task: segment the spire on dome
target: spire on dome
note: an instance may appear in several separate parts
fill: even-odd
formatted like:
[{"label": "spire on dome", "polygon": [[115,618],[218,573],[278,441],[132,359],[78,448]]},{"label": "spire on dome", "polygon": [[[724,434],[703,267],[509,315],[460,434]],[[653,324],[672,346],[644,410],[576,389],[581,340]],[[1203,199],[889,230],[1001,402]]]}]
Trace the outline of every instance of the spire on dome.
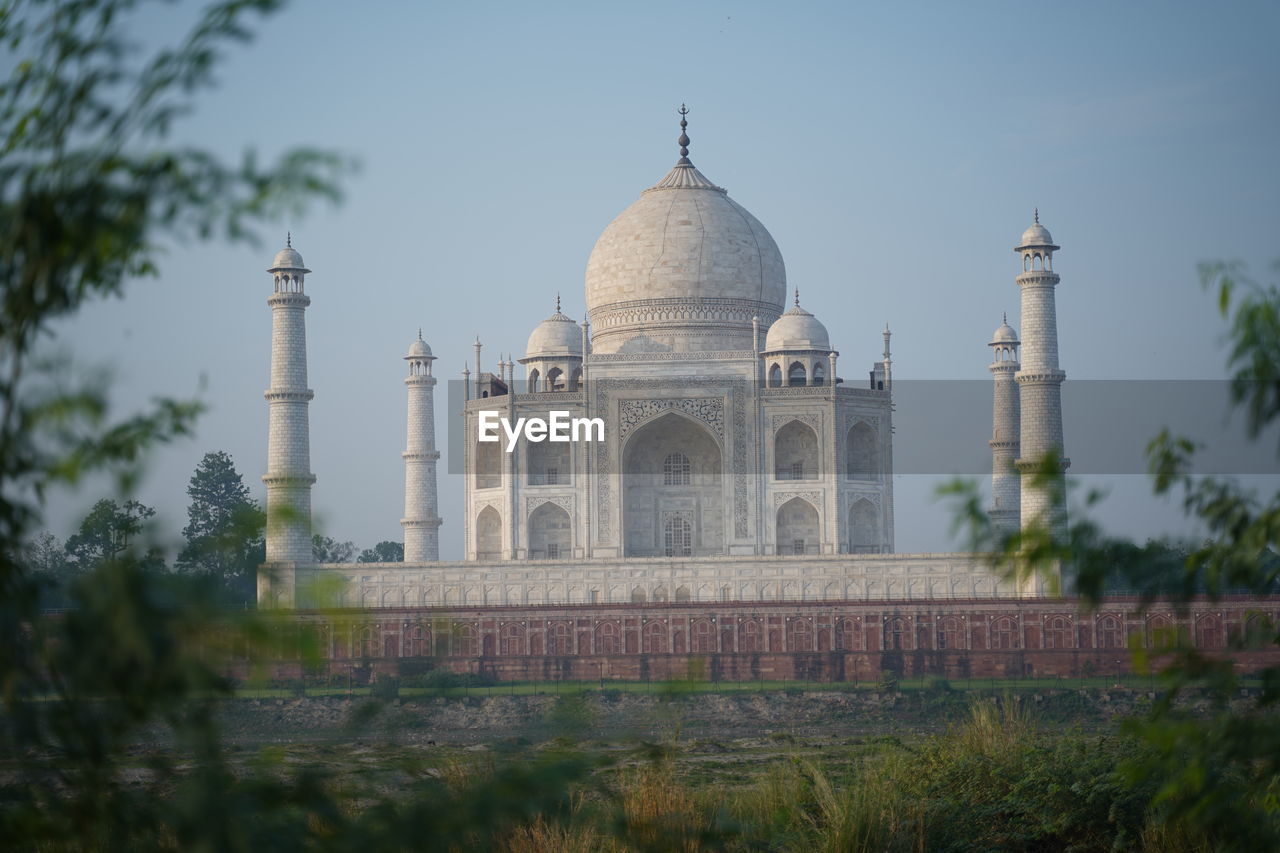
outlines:
[{"label": "spire on dome", "polygon": [[709,189],[725,194],[727,190],[716,185],[706,178],[692,163],[688,157],[688,147],[690,140],[684,130],[688,124],[684,117],[690,112],[683,103],[679,111],[682,117],[680,122],[682,130],[679,140],[681,156],[677,163],[659,183],[645,191],[669,189]]},{"label": "spire on dome", "polygon": [[798,287],[796,287],[794,291],[794,304],[797,308],[799,305],[799,296]]},{"label": "spire on dome", "polygon": [[1038,206],[1034,208],[1034,223],[1039,225],[1038,210]]},{"label": "spire on dome", "polygon": [[678,112],[681,116],[680,124],[681,128],[681,134],[677,141],[681,147],[680,150],[681,157],[677,165],[692,166],[691,162],[688,158],[688,146],[691,141],[686,132],[687,124],[686,116],[690,112],[683,102]]},{"label": "spire on dome", "polygon": [[287,231],[287,248],[291,248],[291,231]]},{"label": "spire on dome", "polygon": [[559,292],[557,292],[556,297],[556,312],[558,315],[561,311],[561,297]]}]

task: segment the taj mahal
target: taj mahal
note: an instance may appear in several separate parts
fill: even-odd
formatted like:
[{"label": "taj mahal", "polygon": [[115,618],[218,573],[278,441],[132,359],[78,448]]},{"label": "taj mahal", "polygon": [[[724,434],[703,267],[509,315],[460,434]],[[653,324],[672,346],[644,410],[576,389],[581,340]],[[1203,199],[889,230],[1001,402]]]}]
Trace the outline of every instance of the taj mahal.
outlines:
[{"label": "taj mahal", "polygon": [[[803,289],[788,284],[782,253],[763,224],[690,161],[687,112],[682,106],[677,163],[605,227],[586,262],[584,320],[556,311],[531,330],[522,358],[486,363],[479,338],[463,372],[464,399],[444,414],[462,434],[463,518],[464,560],[440,562],[434,355],[420,332],[403,359],[407,402],[403,563],[314,564],[311,541],[311,467],[305,321],[307,268],[291,241],[268,269],[273,281],[267,489],[267,561],[259,572],[259,604],[286,609],[326,605],[367,608],[581,605],[653,602],[909,601],[1040,596],[1048,593],[1043,579],[1018,585],[994,575],[972,554],[901,554],[894,551],[894,404],[890,330],[849,370],[820,319],[803,308]],[[1066,376],[1058,365],[1053,240],[1037,214],[1016,245],[1023,339],[1004,321],[989,342],[993,395],[991,519],[1003,529],[1063,517],[1057,499],[1031,478],[1044,458],[1064,459],[1060,387]],[[600,440],[586,441],[484,441],[485,420],[549,418],[554,412],[603,423]]]}]

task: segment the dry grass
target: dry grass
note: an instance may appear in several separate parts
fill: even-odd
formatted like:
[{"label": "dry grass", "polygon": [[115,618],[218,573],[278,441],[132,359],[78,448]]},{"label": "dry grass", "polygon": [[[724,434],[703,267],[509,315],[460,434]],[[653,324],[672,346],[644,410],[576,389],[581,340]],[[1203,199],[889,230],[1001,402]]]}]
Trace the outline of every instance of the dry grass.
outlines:
[{"label": "dry grass", "polygon": [[1031,714],[1020,697],[1008,694],[997,701],[978,701],[973,704],[966,722],[951,732],[950,736],[956,746],[975,755],[992,756],[1002,753],[1012,744],[1029,741],[1036,736],[1036,727]]},{"label": "dry grass", "polygon": [[622,834],[629,846],[637,849],[692,851],[701,850],[714,835],[717,827],[718,797],[712,792],[696,792],[677,780],[674,762],[668,757],[639,766],[622,770],[619,774],[617,791],[621,815],[625,828]]},{"label": "dry grass", "polygon": [[592,824],[575,821],[568,824],[553,824],[539,817],[531,823],[516,829],[500,848],[505,853],[591,853],[619,850],[614,839],[601,834],[598,827]]}]

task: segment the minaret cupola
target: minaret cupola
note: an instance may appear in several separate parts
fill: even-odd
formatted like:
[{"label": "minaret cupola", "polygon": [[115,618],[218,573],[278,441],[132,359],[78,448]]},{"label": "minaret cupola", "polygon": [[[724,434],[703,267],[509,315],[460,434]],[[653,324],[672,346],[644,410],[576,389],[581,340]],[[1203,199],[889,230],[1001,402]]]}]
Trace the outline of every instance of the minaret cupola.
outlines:
[{"label": "minaret cupola", "polygon": [[834,355],[826,328],[814,315],[801,307],[797,288],[793,298],[793,305],[768,328],[762,353],[764,363],[767,387],[826,385],[832,373],[830,361]]},{"label": "minaret cupola", "polygon": [[526,377],[529,391],[577,391],[581,385],[584,341],[583,327],[561,311],[560,297],[557,293],[555,312],[535,328],[528,340],[525,357],[518,361],[526,367]]}]

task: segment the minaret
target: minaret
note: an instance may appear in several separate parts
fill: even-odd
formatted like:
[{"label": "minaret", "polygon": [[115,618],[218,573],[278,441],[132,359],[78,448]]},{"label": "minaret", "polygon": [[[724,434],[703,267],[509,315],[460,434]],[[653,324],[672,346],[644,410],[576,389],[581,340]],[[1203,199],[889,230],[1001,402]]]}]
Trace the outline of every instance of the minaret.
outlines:
[{"label": "minaret", "polygon": [[405,461],[405,509],[401,524],[404,530],[404,562],[409,563],[434,562],[439,560],[438,529],[442,521],[438,516],[436,465],[440,455],[435,447],[433,391],[437,381],[432,374],[432,363],[435,359],[419,331],[418,338],[413,342],[405,359],[408,363],[409,375],[405,378],[408,400],[407,427],[407,449],[402,455]]},{"label": "minaret", "polygon": [[[276,255],[269,273],[273,276],[274,292],[268,300],[273,319],[271,371],[271,384],[265,395],[269,405],[268,472],[263,478],[267,491],[266,560],[268,564],[304,564],[312,562],[311,489],[316,477],[310,472],[308,404],[315,394],[308,387],[305,322],[305,310],[311,303],[304,291],[304,278],[309,273],[300,254],[291,247],[291,234],[287,246]],[[292,602],[292,585],[281,578],[279,604]]]},{"label": "minaret", "polygon": [[891,337],[891,332],[887,321],[882,334],[884,346],[883,351],[883,363],[884,385],[886,390],[891,389],[891,351],[890,347]]},{"label": "minaret", "polygon": [[1039,223],[1037,210],[1033,224],[1026,230],[1016,251],[1022,258],[1023,272],[1016,278],[1021,292],[1022,362],[1016,375],[1020,399],[1020,452],[1018,468],[1021,473],[1021,523],[1024,529],[1034,524],[1047,525],[1056,536],[1065,533],[1066,516],[1063,484],[1060,478],[1046,487],[1034,488],[1031,483],[1042,471],[1043,461],[1049,453],[1058,457],[1058,474],[1064,473],[1069,463],[1064,453],[1061,401],[1061,386],[1066,374],[1059,368],[1055,292],[1060,277],[1052,269],[1052,254],[1061,247],[1054,245],[1048,230]]},{"label": "minaret", "polygon": [[992,502],[988,513],[995,531],[1002,537],[1019,529],[1021,482],[1014,464],[1018,457],[1020,442],[1020,418],[1019,389],[1014,377],[1019,368],[1018,339],[1016,331],[1007,324],[1007,314],[989,344],[993,352],[993,362],[988,366],[994,381],[993,404],[993,433],[989,443],[992,453]]}]

